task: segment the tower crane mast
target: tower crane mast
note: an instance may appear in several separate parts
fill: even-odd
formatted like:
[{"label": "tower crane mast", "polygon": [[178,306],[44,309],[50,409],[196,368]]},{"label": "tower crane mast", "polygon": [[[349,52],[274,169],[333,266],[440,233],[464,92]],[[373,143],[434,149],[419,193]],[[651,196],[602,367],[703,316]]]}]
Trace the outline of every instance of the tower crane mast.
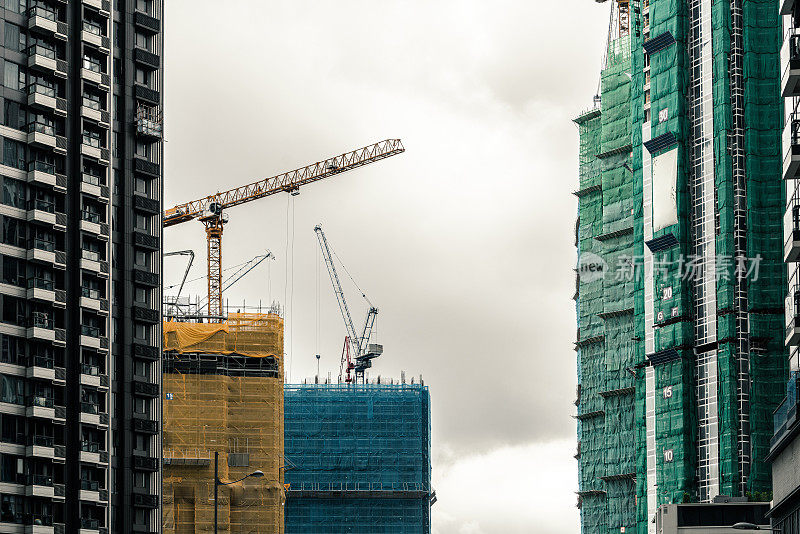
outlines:
[{"label": "tower crane mast", "polygon": [[299,194],[299,187],[405,152],[401,139],[388,139],[371,145],[243,186],[220,192],[167,209],[163,216],[163,227],[165,228],[193,220],[200,220],[205,226],[207,238],[208,286],[209,317],[221,319],[223,314],[222,283],[222,238],[224,226],[229,220],[224,210],[284,191],[294,195]]}]

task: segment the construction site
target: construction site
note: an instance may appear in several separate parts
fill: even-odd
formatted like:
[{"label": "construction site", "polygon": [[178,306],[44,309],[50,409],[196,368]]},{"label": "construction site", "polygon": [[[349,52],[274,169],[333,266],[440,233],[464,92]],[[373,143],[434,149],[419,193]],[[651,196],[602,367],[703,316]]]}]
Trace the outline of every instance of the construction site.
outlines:
[{"label": "construction site", "polygon": [[320,224],[314,229],[344,325],[345,335],[337,380],[310,384],[284,384],[284,317],[277,303],[267,309],[227,308],[223,293],[273,254],[261,254],[225,278],[222,262],[222,236],[229,208],[282,192],[297,194],[299,187],[404,152],[400,140],[388,140],[261,181],[170,208],[164,215],[164,227],[198,219],[205,227],[207,243],[207,295],[194,301],[181,295],[196,253],[191,250],[168,252],[164,256],[185,256],[190,258],[176,295],[165,296],[163,331],[163,496],[163,526],[165,534],[186,534],[201,531],[248,533],[429,533],[431,528],[430,508],[436,497],[431,486],[429,389],[418,379],[370,383],[367,372],[384,347],[371,341],[378,309],[370,303],[363,328],[356,330],[335,263],[335,255]]}]

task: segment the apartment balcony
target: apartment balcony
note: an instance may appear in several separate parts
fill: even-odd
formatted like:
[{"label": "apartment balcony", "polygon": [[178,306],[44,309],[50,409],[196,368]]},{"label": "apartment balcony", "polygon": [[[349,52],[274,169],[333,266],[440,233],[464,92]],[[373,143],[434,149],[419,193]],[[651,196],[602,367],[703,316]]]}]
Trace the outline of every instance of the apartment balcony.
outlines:
[{"label": "apartment balcony", "polygon": [[109,304],[108,300],[102,297],[99,290],[86,287],[81,287],[81,295],[80,304],[82,308],[92,310],[98,313],[98,314],[107,315],[109,311]]},{"label": "apartment balcony", "polygon": [[84,141],[81,145],[81,153],[89,157],[108,163],[110,154],[108,149],[103,147],[98,144],[88,144]]},{"label": "apartment balcony", "polygon": [[154,472],[158,471],[159,465],[159,459],[157,458],[146,456],[139,456],[134,454],[132,458],[133,462],[133,468],[138,470],[145,471]]},{"label": "apartment balcony", "polygon": [[797,280],[800,275],[800,271],[796,271],[789,283],[789,291],[785,300],[785,322],[786,326],[785,339],[785,343],[788,347],[800,345],[800,281]]},{"label": "apartment balcony", "polygon": [[781,80],[782,97],[800,96],[800,30],[793,28],[789,28],[785,33],[783,42],[780,53],[781,65],[783,69]]},{"label": "apartment balcony", "polygon": [[58,173],[54,164],[36,160],[28,162],[27,182],[41,186],[47,186],[52,188],[57,191],[66,192],[67,182],[67,178],[65,175]]},{"label": "apartment balcony", "polygon": [[57,418],[56,417],[54,401],[52,397],[32,395],[26,401],[26,416],[52,420]]},{"label": "apartment balcony", "polygon": [[29,85],[27,89],[28,95],[28,106],[32,109],[50,111],[62,116],[66,116],[67,112],[67,104],[66,99],[58,97],[55,88],[33,83]]},{"label": "apartment balcony", "polygon": [[784,216],[784,234],[785,238],[784,255],[784,262],[795,262],[800,261],[800,205],[799,198],[794,195],[787,203],[787,207]]},{"label": "apartment balcony", "polygon": [[144,49],[136,47],[133,51],[133,59],[135,63],[147,69],[154,70],[160,68],[160,58],[158,55]]},{"label": "apartment balcony", "polygon": [[56,336],[54,324],[52,316],[42,313],[37,312],[28,320],[27,327],[27,338],[42,341],[53,342],[56,340]]},{"label": "apartment balcony", "polygon": [[135,11],[133,21],[137,29],[141,30],[145,33],[156,34],[160,32],[160,20],[143,12]]},{"label": "apartment balcony", "polygon": [[109,267],[108,262],[103,259],[98,252],[86,249],[82,249],[81,252],[81,261],[80,259],[81,268],[91,272],[93,272],[104,278],[108,278],[109,272]]},{"label": "apartment balcony", "polygon": [[157,347],[143,344],[139,343],[132,343],[132,352],[134,357],[137,358],[150,361],[158,361],[161,356],[159,349]]},{"label": "apartment balcony", "polygon": [[87,364],[82,364],[81,368],[80,381],[81,385],[90,386],[99,389],[108,389],[109,385],[109,380],[108,375],[99,372],[99,370],[96,366],[92,366]]},{"label": "apartment balcony", "polygon": [[81,175],[81,192],[85,194],[89,195],[98,200],[105,203],[108,203],[110,194],[109,189],[105,184],[105,180],[99,177],[85,173]]},{"label": "apartment balcony", "polygon": [[109,37],[105,36],[101,27],[88,21],[84,20],[81,36],[82,41],[90,44],[107,53],[110,51],[110,41]]},{"label": "apartment balcony", "polygon": [[31,45],[27,50],[28,59],[27,64],[29,69],[49,74],[53,74],[63,78],[67,78],[67,62],[58,58],[54,49],[48,48],[39,44]]},{"label": "apartment balcony", "polygon": [[110,113],[107,111],[102,109],[97,102],[84,98],[81,108],[81,113],[82,117],[92,120],[103,126],[108,127],[110,124]]},{"label": "apartment balcony", "polygon": [[159,496],[157,495],[145,493],[134,493],[132,497],[133,497],[133,505],[136,507],[155,509],[159,507],[160,501]]},{"label": "apartment balcony", "polygon": [[83,441],[81,444],[81,449],[79,457],[81,462],[94,464],[102,466],[108,465],[109,457],[108,452],[103,450],[101,444],[95,442]]},{"label": "apartment balcony", "polygon": [[140,380],[138,379],[133,381],[132,385],[134,394],[137,395],[153,398],[158,398],[160,395],[160,388],[158,384],[152,383],[145,380]]},{"label": "apartment balcony", "polygon": [[101,410],[100,406],[92,403],[82,402],[80,405],[80,410],[79,421],[84,424],[88,424],[96,426],[107,426],[109,422],[109,415]]},{"label": "apartment balcony", "polygon": [[32,458],[49,459],[51,460],[55,458],[55,449],[54,438],[51,436],[33,435],[28,437],[26,448],[25,457]]},{"label": "apartment balcony", "polygon": [[28,475],[25,491],[25,496],[32,497],[52,498],[55,496],[54,487],[54,482],[52,476],[46,475]]},{"label": "apartment balcony", "polygon": [[27,13],[28,17],[28,29],[53,36],[61,40],[67,40],[68,36],[68,24],[57,20],[56,12],[43,5],[37,5],[29,9]]},{"label": "apartment balcony", "polygon": [[63,381],[65,374],[65,369],[61,367],[56,368],[53,359],[41,356],[37,356],[30,356],[26,370],[26,377],[45,380],[56,381],[57,379],[57,373]]},{"label": "apartment balcony", "polygon": [[[48,525],[44,524],[45,519],[39,519],[41,522],[41,524],[29,524],[25,525],[24,534],[56,534],[57,531],[60,534],[64,533],[64,527],[63,523],[56,524],[52,523]],[[52,521],[52,518],[49,520]]]},{"label": "apartment balcony", "polygon": [[160,241],[158,237],[149,234],[138,230],[134,230],[132,237],[133,244],[140,247],[154,251],[157,251],[159,248]]},{"label": "apartment balcony", "polygon": [[137,304],[132,306],[132,318],[136,321],[152,324],[157,324],[161,322],[160,312]]},{"label": "apartment balcony", "polygon": [[89,7],[95,8],[103,14],[107,16],[110,14],[111,4],[109,0],[82,0],[82,4]]},{"label": "apartment balcony", "polygon": [[795,0],[779,0],[780,15],[788,15],[792,14],[795,4]]},{"label": "apartment balcony", "polygon": [[160,426],[159,421],[152,420],[147,416],[134,414],[134,418],[131,420],[132,424],[132,430],[138,432],[155,435],[160,432]]},{"label": "apartment balcony", "polygon": [[27,280],[27,291],[26,295],[28,300],[53,304],[60,303],[65,304],[66,300],[66,296],[64,290],[59,290],[58,294],[53,280],[50,279],[32,277]]},{"label": "apartment balcony", "polygon": [[27,220],[30,222],[37,222],[55,227],[57,220],[54,202],[39,199],[30,199],[27,204]]},{"label": "apartment balcony", "polygon": [[81,212],[80,229],[85,232],[92,234],[94,237],[102,239],[108,239],[108,234],[107,225],[102,219],[100,214],[84,210]]},{"label": "apartment balcony", "polygon": [[65,268],[66,256],[64,252],[55,250],[55,242],[34,238],[28,241],[27,258],[28,261],[46,265],[52,265],[58,268]]},{"label": "apartment balcony", "polygon": [[27,143],[33,146],[40,148],[51,149],[58,153],[66,154],[67,142],[66,137],[57,135],[53,126],[46,124],[37,122],[33,122],[27,125]]},{"label": "apartment balcony", "polygon": [[137,134],[145,138],[153,140],[157,140],[163,138],[163,124],[160,110],[155,109],[139,108],[137,112],[136,120]]},{"label": "apartment balcony", "polygon": [[97,350],[108,350],[108,338],[102,335],[99,327],[87,325],[81,325],[81,331],[80,342],[82,346],[96,349]]},{"label": "apartment balcony", "polygon": [[160,95],[159,91],[150,88],[140,84],[134,84],[134,97],[138,100],[148,103],[152,105],[156,105],[160,103]]},{"label": "apartment balcony", "polygon": [[109,75],[104,72],[100,66],[94,63],[84,60],[81,70],[81,77],[85,80],[95,84],[109,91],[110,78]]}]

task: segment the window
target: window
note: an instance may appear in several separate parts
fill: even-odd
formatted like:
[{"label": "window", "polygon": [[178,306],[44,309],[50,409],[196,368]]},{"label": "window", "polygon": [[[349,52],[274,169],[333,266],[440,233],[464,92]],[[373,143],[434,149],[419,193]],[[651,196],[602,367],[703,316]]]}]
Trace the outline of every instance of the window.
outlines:
[{"label": "window", "polygon": [[135,264],[141,267],[150,268],[150,254],[146,252],[139,250],[135,250]]},{"label": "window", "polygon": [[146,452],[144,453],[149,453],[150,447],[150,441],[149,436],[141,434],[136,434],[135,445],[135,450]]},{"label": "window", "polygon": [[5,9],[9,10],[15,13],[25,13],[27,9],[27,0],[4,0],[4,5]]},{"label": "window", "polygon": [[20,287],[24,287],[26,282],[25,275],[25,267],[22,261],[16,258],[9,256],[2,256],[2,282],[8,284]]},{"label": "window", "polygon": [[134,290],[134,298],[137,302],[149,305],[149,291],[142,287],[136,286]]},{"label": "window", "polygon": [[25,73],[24,69],[20,67],[21,66],[7,60],[4,63],[4,81],[3,85],[7,88],[20,91],[24,89],[26,84]]},{"label": "window", "polygon": [[153,6],[152,0],[136,0],[136,10],[148,14],[152,14],[152,10]]},{"label": "window", "polygon": [[151,152],[151,145],[148,143],[137,139],[135,147],[135,155],[149,160]]},{"label": "window", "polygon": [[134,188],[135,192],[141,193],[145,195],[150,195],[150,180],[145,179],[137,176],[134,183]]},{"label": "window", "polygon": [[148,231],[149,233],[150,227],[150,217],[142,214],[137,213],[135,221],[135,228],[139,230]]},{"label": "window", "polygon": [[25,50],[27,46],[27,41],[25,32],[18,26],[7,22],[5,24],[5,35],[4,42],[6,48],[14,51],[21,52]]},{"label": "window", "polygon": [[151,82],[151,72],[137,67],[135,70],[135,82],[142,85],[149,87]]},{"label": "window", "polygon": [[6,99],[4,101],[4,114],[3,125],[19,130],[25,130],[27,123],[27,114],[23,105],[17,102]]},{"label": "window", "polygon": [[2,374],[0,377],[0,402],[22,405],[25,399],[24,390],[24,378],[16,376]]},{"label": "window", "polygon": [[140,32],[135,32],[135,45],[140,48],[150,51],[152,44],[152,39],[150,35],[144,34]]},{"label": "window", "polygon": [[[23,339],[7,335],[2,335],[2,351],[0,354],[0,359],[3,363],[18,364],[24,364],[25,354],[25,342]],[[5,442],[5,437],[2,438]]]},{"label": "window", "polygon": [[143,397],[134,397],[134,412],[140,414],[148,414],[149,410],[149,403],[147,399]]},{"label": "window", "polygon": [[2,203],[16,208],[25,209],[26,183],[6,177],[3,177],[3,194]]},{"label": "window", "polygon": [[4,244],[21,247],[26,247],[25,236],[25,224],[23,221],[7,216],[2,216],[2,241]]},{"label": "window", "polygon": [[26,162],[26,145],[12,139],[4,138],[3,141],[3,164],[20,170],[25,170]]},{"label": "window", "polygon": [[138,376],[145,377],[149,377],[149,371],[147,362],[140,360],[134,360],[134,374]]},{"label": "window", "polygon": [[145,340],[149,340],[149,330],[148,326],[142,323],[134,323],[134,337],[138,339]]},{"label": "window", "polygon": [[145,472],[139,471],[134,471],[134,483],[135,487],[144,488],[148,487],[149,478]]}]

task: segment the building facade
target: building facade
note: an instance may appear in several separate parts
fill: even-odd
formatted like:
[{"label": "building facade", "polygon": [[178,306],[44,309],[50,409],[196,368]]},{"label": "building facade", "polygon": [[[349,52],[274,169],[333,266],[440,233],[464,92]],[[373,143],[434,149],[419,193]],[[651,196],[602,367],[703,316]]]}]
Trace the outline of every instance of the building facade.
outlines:
[{"label": "building facade", "polygon": [[365,534],[388,533],[427,534],[431,532],[430,509],[435,497],[431,487],[430,441],[430,400],[427,387],[421,384],[288,384],[284,386],[286,482],[286,534],[320,534],[342,532]]},{"label": "building facade", "polygon": [[161,0],[65,0],[5,0],[0,8],[3,35],[2,140],[0,217],[2,221],[0,299],[3,311],[0,317],[1,362],[0,437],[0,529],[7,532],[158,532],[160,527],[160,348],[161,60]]},{"label": "building facade", "polygon": [[580,492],[583,532],[619,532],[621,528],[654,534],[657,509],[664,504],[709,502],[722,495],[760,499],[770,491],[770,470],[765,461],[772,433],[771,413],[781,401],[788,368],[782,319],[786,277],[779,226],[786,196],[781,178],[780,19],[775,1],[644,0],[614,3],[616,27],[610,38],[599,106],[578,117],[581,151],[577,245],[579,250],[577,287],[579,387],[578,398]]}]

